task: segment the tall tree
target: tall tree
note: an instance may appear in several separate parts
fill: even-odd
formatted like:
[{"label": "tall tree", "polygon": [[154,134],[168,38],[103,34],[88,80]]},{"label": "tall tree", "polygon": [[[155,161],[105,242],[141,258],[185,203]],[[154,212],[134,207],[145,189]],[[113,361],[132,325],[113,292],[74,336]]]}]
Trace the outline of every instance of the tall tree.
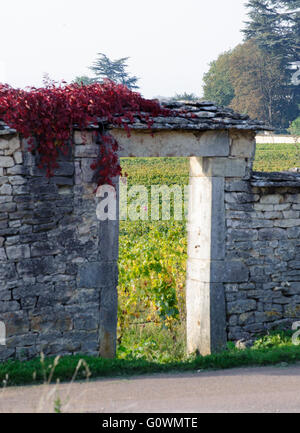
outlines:
[{"label": "tall tree", "polygon": [[247,40],[251,39],[255,39],[259,46],[263,49],[275,55],[281,60],[294,62],[300,59],[300,0],[250,0],[245,4],[249,11],[248,15],[251,20],[246,22],[246,29],[243,31]]},{"label": "tall tree", "polygon": [[203,91],[204,89],[204,98],[215,102],[220,105],[227,106],[230,104],[234,96],[234,90],[231,82],[230,75],[230,67],[231,50],[219,55],[218,59],[210,63],[210,67],[209,71],[205,74],[203,78],[204,84]]},{"label": "tall tree", "polygon": [[220,55],[217,60],[211,63],[210,69],[204,78],[204,94],[205,98],[210,99],[222,105],[227,105],[236,110],[247,114],[254,118],[258,118],[273,126],[278,130],[288,128],[290,121],[297,117],[294,114],[295,106],[290,94],[289,79],[281,65],[280,60],[273,55],[262,50],[258,46],[255,41],[251,40],[239,45],[233,50]]},{"label": "tall tree", "polygon": [[94,81],[101,82],[107,78],[119,84],[125,85],[130,89],[138,89],[137,83],[138,79],[136,76],[130,76],[126,70],[128,66],[126,62],[130,57],[119,58],[121,59],[113,60],[109,59],[105,54],[99,53],[97,58],[93,65],[88,69],[92,70],[95,76]]},{"label": "tall tree", "polygon": [[300,92],[300,85],[293,79],[295,71],[299,65],[296,64],[300,59],[300,0],[248,0],[246,5],[248,9],[248,15],[250,20],[246,22],[246,27],[243,32],[247,40],[254,40],[263,51],[275,58],[276,65],[278,61],[282,70],[286,76],[285,80],[286,92],[286,104],[282,104],[289,107],[287,111],[289,120],[295,119],[299,114]]},{"label": "tall tree", "polygon": [[236,47],[232,53],[230,59],[229,72],[231,81],[235,95],[231,102],[231,107],[236,110],[244,112],[252,117],[261,119],[279,129],[284,126],[288,126],[289,111],[288,94],[286,77],[284,69],[282,70],[280,61],[273,56],[261,50],[254,41],[251,40]]}]

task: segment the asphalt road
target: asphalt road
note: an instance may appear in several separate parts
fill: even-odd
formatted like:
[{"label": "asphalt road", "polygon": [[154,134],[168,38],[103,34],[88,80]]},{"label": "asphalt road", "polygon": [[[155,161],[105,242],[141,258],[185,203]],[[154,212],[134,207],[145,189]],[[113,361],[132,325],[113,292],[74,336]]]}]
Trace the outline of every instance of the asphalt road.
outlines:
[{"label": "asphalt road", "polygon": [[141,376],[128,379],[109,379],[93,381],[86,383],[61,384],[47,386],[43,385],[7,388],[0,391],[0,412],[54,412],[54,400],[60,400],[62,412],[110,412],[127,413],[132,412],[167,413],[240,412],[300,412],[300,365],[290,367],[249,368],[180,374]]}]

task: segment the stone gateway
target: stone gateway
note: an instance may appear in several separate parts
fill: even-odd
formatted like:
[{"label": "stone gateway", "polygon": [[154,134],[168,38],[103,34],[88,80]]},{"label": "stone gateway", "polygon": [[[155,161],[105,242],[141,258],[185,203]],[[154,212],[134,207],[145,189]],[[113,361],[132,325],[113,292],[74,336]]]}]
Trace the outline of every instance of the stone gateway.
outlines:
[{"label": "stone gateway", "polygon": [[[228,109],[218,107],[208,101],[189,103],[175,103],[167,105],[177,116],[153,118],[151,130],[136,117],[130,139],[124,129],[113,129],[108,125],[103,125],[120,143],[120,157],[184,156],[190,158],[190,186],[188,228],[188,253],[186,293],[188,352],[198,351],[204,355],[223,349],[227,340],[250,339],[254,334],[281,326],[289,327],[300,315],[300,262],[297,258],[300,250],[300,176],[296,173],[256,173],[252,171],[256,131],[269,129],[260,122],[253,121]],[[46,178],[44,171],[38,169],[38,156],[27,152],[27,142],[2,122],[0,126],[0,321],[5,324],[6,344],[0,346],[0,361],[12,358],[27,359],[39,355],[74,354],[78,353],[114,357],[116,346],[118,261],[118,219],[102,221],[98,220],[96,210],[101,198],[95,194],[94,174],[90,166],[99,151],[96,131],[75,132],[73,150],[69,155],[60,157],[59,166],[52,178]],[[118,179],[115,184],[118,193]]]}]

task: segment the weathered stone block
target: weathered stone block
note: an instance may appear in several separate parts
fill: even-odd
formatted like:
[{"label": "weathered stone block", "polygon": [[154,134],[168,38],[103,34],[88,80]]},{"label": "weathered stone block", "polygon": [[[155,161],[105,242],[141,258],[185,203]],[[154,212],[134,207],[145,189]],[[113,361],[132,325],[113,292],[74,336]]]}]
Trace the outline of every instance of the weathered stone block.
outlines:
[{"label": "weathered stone block", "polygon": [[14,246],[7,246],[6,248],[6,252],[8,259],[13,260],[18,260],[25,259],[30,257],[30,247],[27,245],[16,245]]},{"label": "weathered stone block", "polygon": [[300,226],[300,218],[298,219],[288,219],[276,220],[274,223],[275,226],[277,227],[288,228],[293,227]]},{"label": "weathered stone block", "polygon": [[262,196],[260,200],[260,204],[272,204],[277,205],[282,204],[283,198],[280,194],[269,194],[271,195],[266,195]]},{"label": "weathered stone block", "polygon": [[224,178],[203,178],[191,178],[189,200],[189,211],[187,231],[188,231],[188,254],[190,258],[216,259],[223,259],[225,256],[225,221],[224,198]]},{"label": "weathered stone block", "polygon": [[73,140],[75,145],[86,145],[84,146],[92,145],[95,141],[95,133],[91,131],[75,131]]},{"label": "weathered stone block", "polygon": [[0,195],[11,195],[12,191],[12,187],[8,184],[3,184],[5,185],[0,186]]},{"label": "weathered stone block", "polygon": [[117,264],[114,262],[109,263],[97,262],[90,262],[79,265],[79,287],[86,288],[99,288],[107,286],[117,282]]},{"label": "weathered stone block", "polygon": [[280,240],[287,239],[287,234],[286,230],[279,228],[265,228],[267,229],[263,229],[259,230],[259,240],[271,241],[276,240]]},{"label": "weathered stone block", "polygon": [[[216,351],[222,350],[226,345],[226,330],[225,309],[224,290],[222,284],[215,284],[203,283],[187,279],[186,291],[187,295],[186,299],[187,317],[187,338],[188,352],[192,353],[198,350],[201,355],[206,355]],[[218,318],[216,321],[212,318]]]},{"label": "weathered stone block", "polygon": [[0,167],[5,168],[11,167],[15,165],[15,163],[12,157],[8,156],[0,156]]},{"label": "weathered stone block", "polygon": [[251,132],[247,132],[241,133],[231,131],[230,134],[231,141],[230,154],[231,156],[235,156],[248,158],[252,160],[254,159],[255,151],[256,147],[255,134]]},{"label": "weathered stone block", "polygon": [[249,311],[254,311],[256,307],[256,300],[252,300],[248,299],[250,300],[240,300],[233,302],[228,303],[227,306],[227,310],[229,314],[240,314],[245,313]]},{"label": "weathered stone block", "polygon": [[16,151],[15,153],[14,151],[13,157],[16,164],[22,164],[23,162],[23,156],[22,152],[18,151]]},{"label": "weathered stone block", "polygon": [[187,263],[187,278],[202,282],[212,282],[216,283],[220,282],[229,283],[244,282],[248,281],[249,276],[249,272],[247,267],[240,261],[223,261],[203,260],[189,259]]},{"label": "weathered stone block", "polygon": [[140,132],[132,131],[129,138],[126,131],[114,129],[110,132],[120,145],[119,156],[122,157],[126,156],[147,157],[165,157],[180,156],[184,157],[199,156],[225,156],[229,155],[229,136],[228,131],[205,131],[201,132],[173,131],[162,131],[154,132],[152,137],[151,131]]},{"label": "weathered stone block", "polygon": [[237,158],[226,158],[218,157],[214,158],[204,157],[191,157],[190,172],[190,176],[193,177],[238,177],[243,178],[247,173],[247,163],[245,159]]}]

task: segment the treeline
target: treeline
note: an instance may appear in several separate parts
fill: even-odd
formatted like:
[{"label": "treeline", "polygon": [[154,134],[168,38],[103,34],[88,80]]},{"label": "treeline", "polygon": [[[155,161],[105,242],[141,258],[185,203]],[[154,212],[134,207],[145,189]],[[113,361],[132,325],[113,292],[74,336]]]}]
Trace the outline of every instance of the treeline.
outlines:
[{"label": "treeline", "polygon": [[299,116],[300,92],[300,80],[292,80],[300,60],[300,0],[251,0],[246,3],[249,19],[243,32],[245,38],[244,42],[232,50],[222,54],[210,64],[210,68],[204,77],[204,97],[215,101],[221,105],[229,106],[235,110],[249,115],[253,118],[258,118],[275,127],[278,132],[291,127],[291,123]]}]

